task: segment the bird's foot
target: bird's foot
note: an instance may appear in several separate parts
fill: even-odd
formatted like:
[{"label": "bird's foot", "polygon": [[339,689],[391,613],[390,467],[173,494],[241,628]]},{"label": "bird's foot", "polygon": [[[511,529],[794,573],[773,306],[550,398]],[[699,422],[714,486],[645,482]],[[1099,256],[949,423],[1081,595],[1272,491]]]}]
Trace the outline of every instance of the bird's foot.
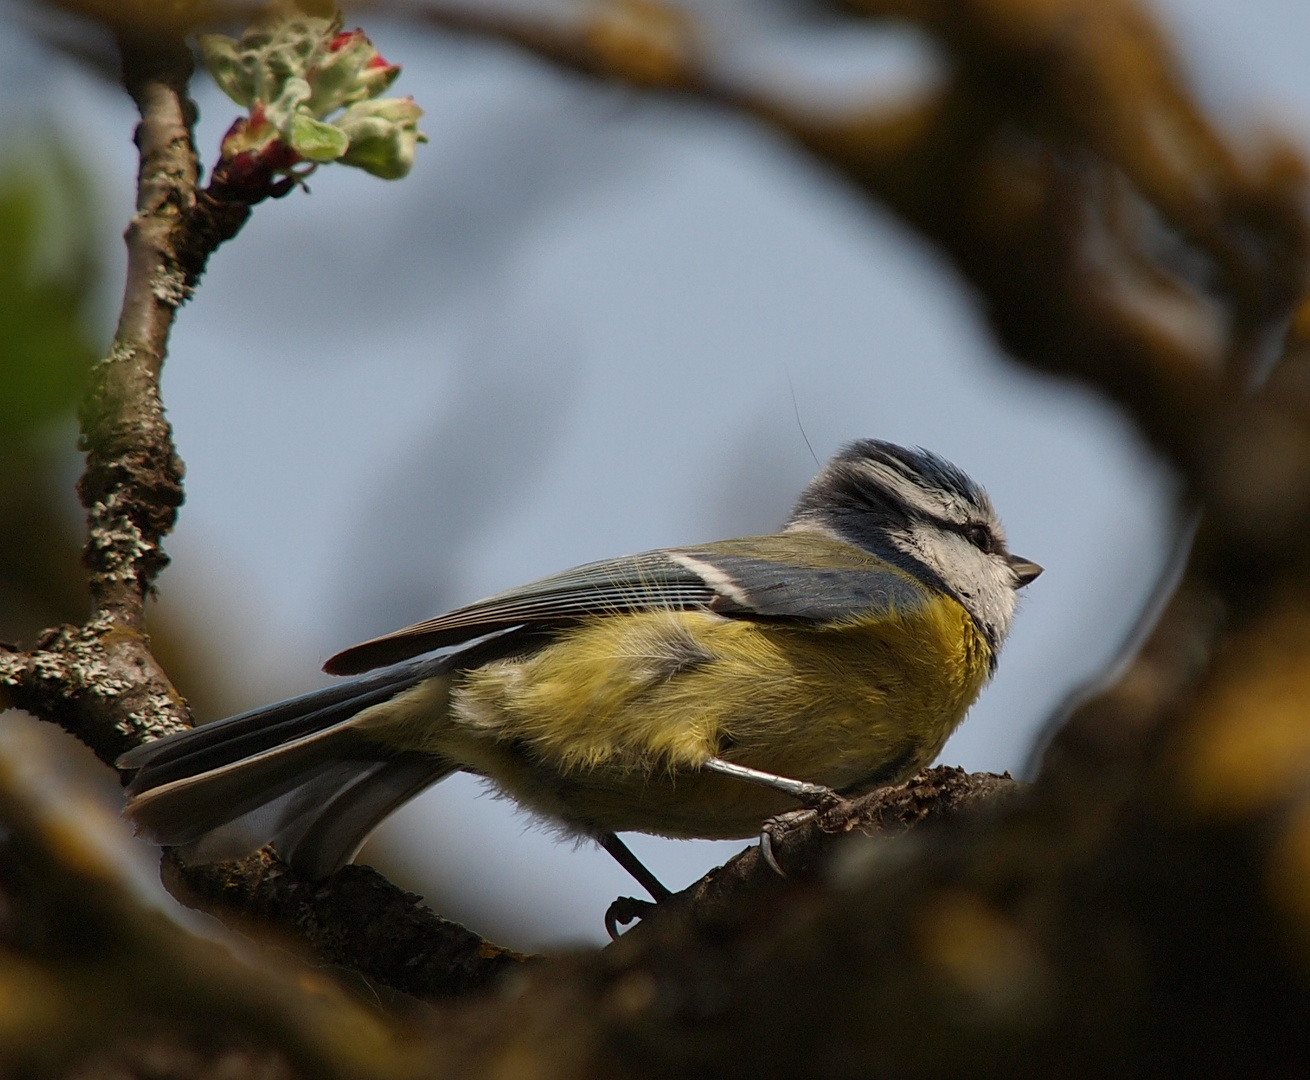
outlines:
[{"label": "bird's foot", "polygon": [[806,810],[818,816],[824,816],[846,804],[850,801],[829,787],[816,784],[807,784],[808,791],[798,796]]},{"label": "bird's foot", "polygon": [[807,804],[805,808],[786,812],[769,818],[763,823],[759,839],[760,854],[766,865],[784,880],[788,875],[779,862],[775,848],[787,834],[817,819],[821,822],[838,810],[848,805],[850,801],[831,789],[820,785],[806,785],[813,790],[801,798]]},{"label": "bird's foot", "polygon": [[785,834],[809,822],[818,816],[818,809],[807,808],[791,811],[768,818],[763,824],[759,838],[759,848],[761,856],[766,865],[778,876],[785,879],[788,875],[779,863],[774,849],[775,841],[780,841]]},{"label": "bird's foot", "polygon": [[617,940],[621,935],[619,927],[628,925],[636,920],[645,918],[658,907],[658,903],[631,897],[620,897],[611,903],[605,914],[604,923],[611,940]]}]

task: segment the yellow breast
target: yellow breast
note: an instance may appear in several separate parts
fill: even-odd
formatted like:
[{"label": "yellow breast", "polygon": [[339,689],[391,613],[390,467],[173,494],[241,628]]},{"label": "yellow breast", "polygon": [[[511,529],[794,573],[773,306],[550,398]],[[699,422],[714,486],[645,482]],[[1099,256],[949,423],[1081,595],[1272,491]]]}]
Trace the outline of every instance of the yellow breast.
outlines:
[{"label": "yellow breast", "polygon": [[459,676],[451,687],[449,722],[431,726],[424,747],[491,777],[523,804],[583,828],[646,831],[679,836],[729,837],[754,835],[763,818],[794,806],[784,796],[695,769],[711,756],[845,791],[905,778],[934,758],[987,679],[990,651],[962,606],[946,596],[934,596],[912,611],[815,628],[727,619],[705,612],[652,612],[588,619],[527,659],[499,661]]}]

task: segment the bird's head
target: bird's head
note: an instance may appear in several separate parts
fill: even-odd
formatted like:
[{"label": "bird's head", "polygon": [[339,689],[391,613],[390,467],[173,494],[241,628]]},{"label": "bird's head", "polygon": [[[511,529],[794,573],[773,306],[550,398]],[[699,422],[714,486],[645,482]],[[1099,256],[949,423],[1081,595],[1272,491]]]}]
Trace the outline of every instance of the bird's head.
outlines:
[{"label": "bird's head", "polygon": [[994,657],[1008,631],[1016,603],[1016,592],[1043,572],[1037,564],[1009,553],[1002,525],[985,491],[954,465],[927,450],[906,448],[878,440],[860,440],[843,447],[802,492],[786,528],[793,530],[820,531],[875,554],[907,570],[924,583],[952,595],[967,610],[988,641]]}]

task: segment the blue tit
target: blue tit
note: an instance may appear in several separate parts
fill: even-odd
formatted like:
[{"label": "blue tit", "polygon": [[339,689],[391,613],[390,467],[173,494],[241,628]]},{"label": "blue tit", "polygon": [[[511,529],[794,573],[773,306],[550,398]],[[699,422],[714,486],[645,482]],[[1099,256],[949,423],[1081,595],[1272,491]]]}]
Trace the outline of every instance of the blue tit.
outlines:
[{"label": "blue tit", "polygon": [[1015,609],[1016,595],[1042,568],[1008,552],[1002,527],[983,489],[936,454],[864,439],[842,449],[807,487],[781,533],[661,550],[580,566],[347,649],[326,662],[328,673],[362,677],[152,742],[122,756],[120,768],[135,771],[126,812],[148,836],[197,862],[239,856],[271,841],[290,866],[317,878],[350,861],[376,824],[420,791],[458,770],[485,777],[524,807],[574,833],[594,837],[660,899],[663,890],[614,835],[632,830],[672,837],[742,838],[758,834],[763,821],[822,791],[855,794],[905,779],[933,761],[994,670]]}]

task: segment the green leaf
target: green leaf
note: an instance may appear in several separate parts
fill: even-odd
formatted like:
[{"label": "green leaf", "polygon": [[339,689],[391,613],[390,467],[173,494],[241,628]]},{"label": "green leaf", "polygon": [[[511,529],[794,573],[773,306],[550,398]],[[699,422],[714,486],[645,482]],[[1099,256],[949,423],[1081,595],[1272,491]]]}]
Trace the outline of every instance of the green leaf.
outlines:
[{"label": "green leaf", "polygon": [[341,159],[344,164],[355,166],[383,179],[398,179],[407,175],[414,163],[416,144],[427,139],[417,128],[417,122],[423,112],[410,98],[372,99],[353,105],[337,122],[349,139],[349,149]]},{"label": "green leaf", "polygon": [[230,99],[245,107],[251,106],[253,99],[253,83],[243,63],[237,40],[220,34],[201,34],[198,39],[204,65],[217,84]]},{"label": "green leaf", "polygon": [[303,113],[295,113],[290,122],[290,145],[306,160],[321,162],[332,161],[342,156],[350,144],[346,134],[333,125],[317,120]]}]

